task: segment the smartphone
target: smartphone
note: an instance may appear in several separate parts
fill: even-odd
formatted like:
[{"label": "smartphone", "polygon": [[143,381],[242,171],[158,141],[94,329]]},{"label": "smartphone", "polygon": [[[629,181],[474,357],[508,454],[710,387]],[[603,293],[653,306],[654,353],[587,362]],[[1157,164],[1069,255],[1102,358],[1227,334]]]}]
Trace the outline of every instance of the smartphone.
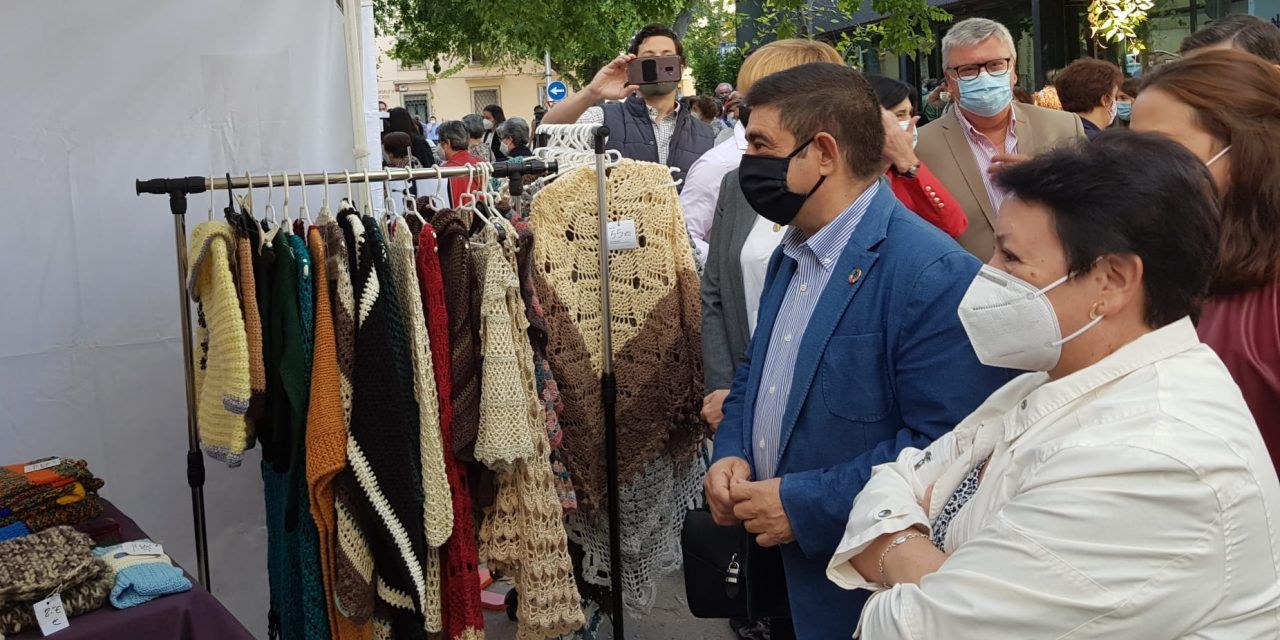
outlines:
[{"label": "smartphone", "polygon": [[627,74],[627,84],[640,85],[682,81],[682,65],[680,55],[645,57],[636,58],[628,63]]}]

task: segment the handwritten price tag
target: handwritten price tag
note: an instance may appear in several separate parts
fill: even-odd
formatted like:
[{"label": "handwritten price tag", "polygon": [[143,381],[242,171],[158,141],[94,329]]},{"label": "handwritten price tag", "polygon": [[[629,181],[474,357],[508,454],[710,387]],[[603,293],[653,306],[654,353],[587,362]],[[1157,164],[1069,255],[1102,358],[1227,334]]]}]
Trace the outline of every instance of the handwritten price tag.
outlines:
[{"label": "handwritten price tag", "polygon": [[34,604],[34,611],[43,636],[48,636],[70,627],[60,594],[55,594],[48,598]]},{"label": "handwritten price tag", "polygon": [[121,545],[121,550],[125,553],[131,555],[160,555],[164,553],[162,546],[158,543],[144,540],[138,541],[126,542]]},{"label": "handwritten price tag", "polygon": [[608,247],[610,251],[634,249],[639,247],[637,232],[634,220],[621,220],[623,221],[609,222],[607,227],[608,241]]},{"label": "handwritten price tag", "polygon": [[31,463],[24,466],[23,473],[31,473],[60,465],[60,458],[55,457],[49,459]]}]

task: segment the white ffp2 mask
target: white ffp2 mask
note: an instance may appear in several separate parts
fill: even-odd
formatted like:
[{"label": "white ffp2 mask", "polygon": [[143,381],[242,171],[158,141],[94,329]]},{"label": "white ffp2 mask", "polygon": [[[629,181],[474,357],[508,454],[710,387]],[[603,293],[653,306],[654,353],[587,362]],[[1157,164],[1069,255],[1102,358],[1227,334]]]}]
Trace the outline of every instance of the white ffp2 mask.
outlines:
[{"label": "white ffp2 mask", "polygon": [[1077,337],[1098,324],[1105,316],[1098,316],[1069,336],[1063,339],[1056,314],[1045,294],[1069,280],[1071,274],[1066,275],[1042,289],[988,265],[983,265],[959,305],[958,314],[979,360],[985,365],[1028,371],[1048,371],[1056,367],[1061,355],[1061,346]]}]

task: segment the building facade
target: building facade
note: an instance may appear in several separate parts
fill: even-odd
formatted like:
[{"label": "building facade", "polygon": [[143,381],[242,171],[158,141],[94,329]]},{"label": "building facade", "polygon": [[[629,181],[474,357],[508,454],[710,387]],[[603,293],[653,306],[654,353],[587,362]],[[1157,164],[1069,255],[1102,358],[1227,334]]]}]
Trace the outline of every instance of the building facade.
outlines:
[{"label": "building facade", "polygon": [[[481,112],[486,105],[496,104],[502,107],[507,117],[518,116],[532,122],[534,105],[546,103],[546,70],[541,62],[530,61],[514,67],[492,67],[481,60],[440,60],[438,70],[433,62],[413,65],[402,65],[387,54],[395,40],[390,37],[379,37],[378,42],[377,78],[379,99],[391,107],[402,106],[425,122],[432,114],[442,121],[458,119],[468,114]],[[555,81],[559,76],[553,73],[550,78]]]}]

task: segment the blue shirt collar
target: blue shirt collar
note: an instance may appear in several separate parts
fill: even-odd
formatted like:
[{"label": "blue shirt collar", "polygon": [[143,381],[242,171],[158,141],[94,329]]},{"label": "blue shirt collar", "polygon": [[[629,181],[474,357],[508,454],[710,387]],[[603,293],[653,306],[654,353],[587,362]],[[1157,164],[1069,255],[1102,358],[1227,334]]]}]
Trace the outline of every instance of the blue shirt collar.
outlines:
[{"label": "blue shirt collar", "polygon": [[831,270],[866,212],[880,187],[880,181],[876,180],[836,218],[823,227],[810,238],[806,238],[804,232],[794,226],[790,228],[783,240],[784,255],[798,260],[801,253],[808,249],[825,270]]}]

